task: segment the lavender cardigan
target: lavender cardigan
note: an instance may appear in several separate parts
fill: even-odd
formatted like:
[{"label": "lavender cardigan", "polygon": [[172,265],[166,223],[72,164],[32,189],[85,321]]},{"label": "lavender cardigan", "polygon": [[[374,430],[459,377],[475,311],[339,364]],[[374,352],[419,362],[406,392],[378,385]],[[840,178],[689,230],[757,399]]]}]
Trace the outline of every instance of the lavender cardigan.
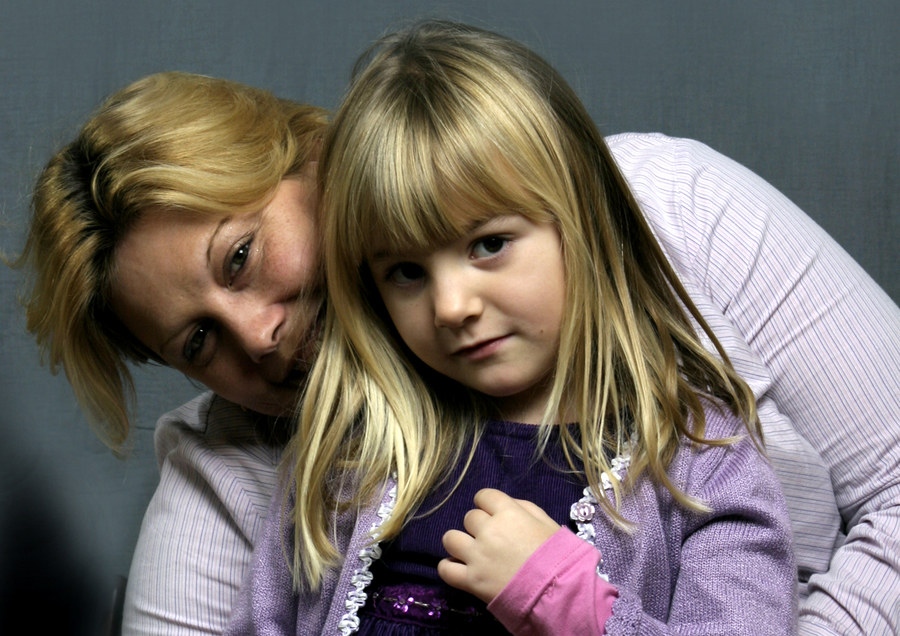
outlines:
[{"label": "lavender cardigan", "polygon": [[[579,575],[577,587],[590,583],[590,577],[602,576],[617,588],[618,596],[605,629],[607,634],[688,634],[793,633],[796,629],[797,598],[789,522],[783,495],[770,465],[747,439],[734,445],[693,451],[685,443],[671,463],[669,474],[686,492],[705,501],[714,511],[709,514],[693,514],[676,505],[667,492],[644,479],[622,503],[622,514],[637,525],[631,534],[618,530],[602,513],[589,494],[572,505],[572,518],[578,522],[579,536],[594,545],[603,556],[598,569],[594,558]],[[371,563],[380,556],[380,547],[367,543],[367,533],[391,511],[396,486],[390,483],[378,505],[347,514],[337,521],[336,546],[346,557],[339,571],[327,578],[319,594],[294,595],[283,548],[292,535],[284,533],[280,523],[281,498],[274,500],[266,527],[258,543],[251,572],[244,585],[226,634],[293,635],[352,634],[358,625],[357,610],[364,604]],[[541,600],[543,612],[526,610],[514,631],[524,633],[564,633],[576,614],[593,613],[594,607],[570,607],[565,590],[554,590],[553,601]],[[707,436],[724,437],[741,431],[737,419],[709,410]],[[546,579],[526,582],[538,591],[547,587]],[[628,457],[619,457],[616,468],[627,471]]]}]

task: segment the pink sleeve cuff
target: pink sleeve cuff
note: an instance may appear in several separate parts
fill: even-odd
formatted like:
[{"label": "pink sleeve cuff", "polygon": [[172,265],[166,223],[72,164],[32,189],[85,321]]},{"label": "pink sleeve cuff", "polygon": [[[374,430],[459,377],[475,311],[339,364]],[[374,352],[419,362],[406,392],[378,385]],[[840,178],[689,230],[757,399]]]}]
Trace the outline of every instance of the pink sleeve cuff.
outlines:
[{"label": "pink sleeve cuff", "polygon": [[597,570],[601,555],[597,549],[565,528],[561,528],[538,548],[488,606],[488,610],[513,634],[547,634],[556,633],[603,634],[605,623],[612,613],[612,605],[618,597],[617,589],[598,575]]}]

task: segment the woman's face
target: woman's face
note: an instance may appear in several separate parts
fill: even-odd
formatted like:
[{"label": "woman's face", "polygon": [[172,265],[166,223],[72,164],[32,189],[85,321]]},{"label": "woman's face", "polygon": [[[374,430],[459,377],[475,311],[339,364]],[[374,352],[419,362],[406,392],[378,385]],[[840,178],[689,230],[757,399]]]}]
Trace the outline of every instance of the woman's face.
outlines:
[{"label": "woman's face", "polygon": [[313,174],[282,180],[272,200],[258,211],[224,218],[151,208],[124,238],[116,252],[112,308],[130,331],[165,362],[229,400],[253,410],[270,415],[284,414],[293,407],[315,350],[317,326],[324,290],[319,268],[318,235],[315,221],[316,189]]}]

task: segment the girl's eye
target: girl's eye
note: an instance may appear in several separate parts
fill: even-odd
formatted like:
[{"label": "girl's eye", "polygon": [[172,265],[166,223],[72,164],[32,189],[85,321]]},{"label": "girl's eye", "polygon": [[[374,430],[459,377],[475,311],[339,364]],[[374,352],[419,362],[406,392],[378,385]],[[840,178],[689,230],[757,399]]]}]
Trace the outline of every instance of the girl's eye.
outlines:
[{"label": "girl's eye", "polygon": [[495,255],[499,253],[505,248],[509,241],[508,239],[501,236],[492,235],[479,239],[473,243],[472,250],[472,256],[475,258],[487,258]]},{"label": "girl's eye", "polygon": [[225,267],[225,277],[226,283],[230,286],[246,263],[249,257],[252,244],[252,238],[244,243],[238,245],[226,262]]},{"label": "girl's eye", "polygon": [[208,337],[212,328],[211,324],[207,322],[201,322],[189,336],[183,348],[183,355],[186,361],[192,364],[196,363],[198,357],[203,351]]},{"label": "girl's eye", "polygon": [[422,267],[413,263],[398,263],[390,268],[387,273],[386,278],[389,282],[402,285],[411,283],[416,281],[422,277],[424,273]]}]

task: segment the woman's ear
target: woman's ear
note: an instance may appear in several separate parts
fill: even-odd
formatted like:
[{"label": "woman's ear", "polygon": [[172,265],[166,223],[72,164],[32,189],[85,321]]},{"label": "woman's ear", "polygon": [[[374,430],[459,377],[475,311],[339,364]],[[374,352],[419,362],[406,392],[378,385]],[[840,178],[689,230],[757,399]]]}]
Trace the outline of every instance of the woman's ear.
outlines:
[{"label": "woman's ear", "polygon": [[310,180],[317,181],[318,173],[318,160],[316,156],[307,161],[303,167],[301,173],[302,177]]},{"label": "woman's ear", "polygon": [[310,154],[309,161],[312,162],[318,162],[319,158],[320,158],[324,141],[322,137],[319,137],[313,144]]}]

